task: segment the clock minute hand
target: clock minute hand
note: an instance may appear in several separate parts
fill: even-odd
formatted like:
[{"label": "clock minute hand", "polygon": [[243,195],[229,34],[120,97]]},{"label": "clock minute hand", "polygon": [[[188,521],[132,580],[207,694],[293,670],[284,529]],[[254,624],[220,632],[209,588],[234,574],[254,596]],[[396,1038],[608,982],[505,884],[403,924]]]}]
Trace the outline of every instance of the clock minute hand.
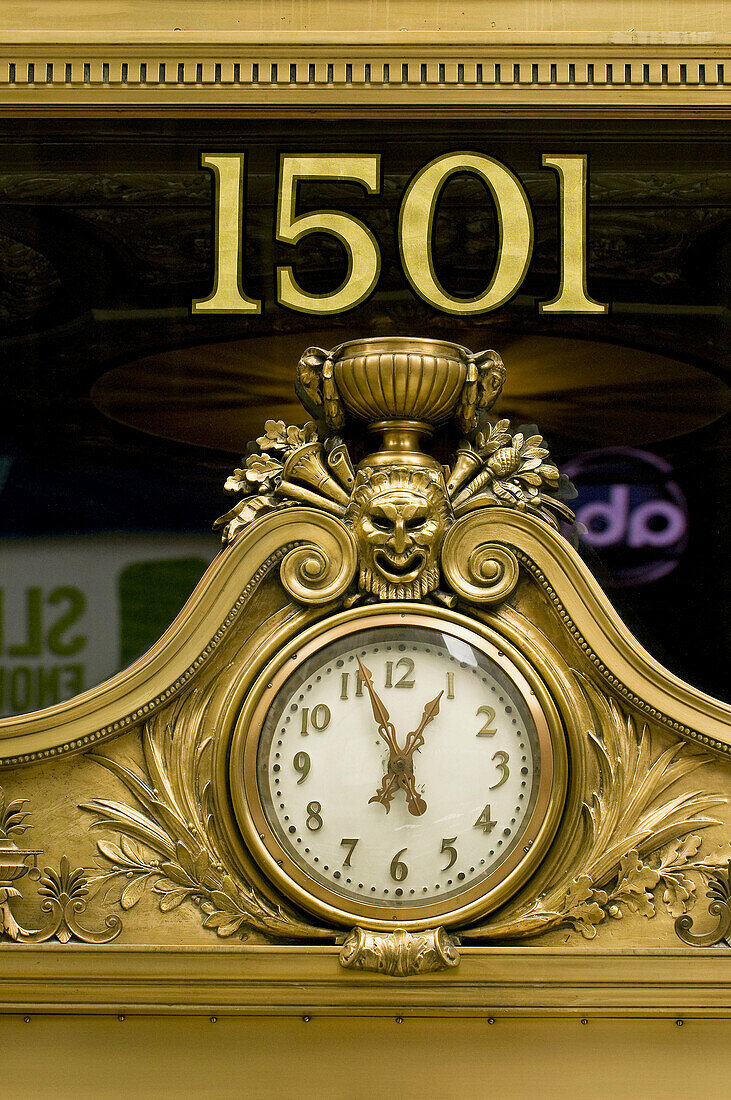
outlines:
[{"label": "clock minute hand", "polygon": [[426,705],[420,724],[408,737],[405,749],[401,750],[396,740],[395,730],[390,721],[389,712],[375,691],[370,670],[356,657],[360,671],[360,675],[368,690],[375,719],[378,723],[379,732],[387,743],[390,753],[388,768],[376,793],[368,802],[380,802],[389,813],[390,804],[398,788],[404,790],[410,814],[420,817],[427,809],[426,803],[416,790],[411,761],[413,753],[423,741],[422,731],[439,711],[439,701],[443,692]]},{"label": "clock minute hand", "polygon": [[402,754],[404,758],[410,759],[415,751],[420,748],[424,742],[423,731],[428,724],[438,715],[440,708],[439,703],[444,691],[440,691],[439,695],[425,705],[423,714],[420,722],[417,728],[407,735],[406,741]]},{"label": "clock minute hand", "polygon": [[400,752],[396,739],[394,726],[390,723],[390,714],[376,692],[372,682],[372,675],[369,669],[361,662],[360,658],[356,657],[362,679],[366,686],[371,702],[374,717],[378,725],[379,732],[387,743],[392,756]]}]

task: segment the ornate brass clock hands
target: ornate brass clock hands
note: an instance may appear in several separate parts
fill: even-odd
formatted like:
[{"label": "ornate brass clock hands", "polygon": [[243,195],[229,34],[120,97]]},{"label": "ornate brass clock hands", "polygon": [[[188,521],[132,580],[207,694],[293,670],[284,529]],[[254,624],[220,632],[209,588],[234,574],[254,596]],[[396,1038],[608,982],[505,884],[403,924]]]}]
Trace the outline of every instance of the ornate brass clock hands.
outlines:
[{"label": "ornate brass clock hands", "polygon": [[442,692],[425,706],[421,720],[417,728],[408,734],[403,748],[399,747],[389,713],[373,687],[371,671],[357,658],[361,677],[367,688],[378,728],[389,748],[388,768],[376,793],[368,802],[380,802],[389,813],[392,799],[399,788],[404,791],[409,811],[413,816],[421,816],[427,809],[426,802],[416,789],[413,771],[413,755],[424,743],[423,731],[428,723],[437,716]]}]

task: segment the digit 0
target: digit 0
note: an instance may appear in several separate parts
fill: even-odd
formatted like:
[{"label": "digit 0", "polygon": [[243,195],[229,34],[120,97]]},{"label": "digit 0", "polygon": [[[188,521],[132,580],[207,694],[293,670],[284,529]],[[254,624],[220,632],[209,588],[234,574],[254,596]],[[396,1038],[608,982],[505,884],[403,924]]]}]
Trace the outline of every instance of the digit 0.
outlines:
[{"label": "digit 0", "polygon": [[313,730],[320,732],[324,731],[330,723],[331,717],[331,713],[329,707],[325,704],[318,704],[311,709],[307,707],[302,708],[301,715],[301,727],[300,734],[303,736],[308,736],[310,723]]}]

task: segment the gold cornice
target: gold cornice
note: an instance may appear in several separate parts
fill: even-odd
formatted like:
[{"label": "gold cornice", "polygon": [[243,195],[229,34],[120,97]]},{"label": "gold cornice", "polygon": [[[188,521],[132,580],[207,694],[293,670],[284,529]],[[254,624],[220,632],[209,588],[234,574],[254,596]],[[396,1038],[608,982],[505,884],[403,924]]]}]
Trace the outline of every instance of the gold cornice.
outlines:
[{"label": "gold cornice", "polygon": [[299,5],[279,0],[209,0],[205,3],[129,0],[122,8],[105,0],[6,0],[0,52],[0,100],[5,107],[250,107],[379,107],[552,108],[718,107],[728,105],[731,64],[723,6],[710,0],[629,0],[619,5],[608,0],[536,2],[532,0],[445,0],[440,5],[406,0],[315,0]]},{"label": "gold cornice", "polygon": [[128,0],[122,5],[106,0],[4,0],[3,19],[6,35],[58,41],[66,39],[134,41],[144,39],[242,42],[341,41],[361,42],[422,41],[544,42],[677,43],[711,43],[728,34],[724,5],[716,0],[590,0],[476,0],[440,0],[439,4],[415,0],[308,0],[307,4],[281,0],[182,0]]},{"label": "gold cornice", "polygon": [[339,947],[311,946],[306,950],[284,946],[226,947],[219,944],[211,947],[143,947],[68,945],[63,948],[6,945],[0,948],[0,966],[3,976],[0,1012],[133,1012],[172,1014],[220,1012],[241,1015],[392,1015],[486,1017],[608,1017],[725,1018],[731,1009],[731,953],[726,949],[583,950],[556,948],[461,948],[459,968],[388,982],[375,973],[345,971],[339,966]]},{"label": "gold cornice", "polygon": [[0,101],[4,107],[204,107],[386,107],[543,108],[725,107],[730,105],[731,61],[722,47],[693,47],[491,46],[427,44],[361,46],[336,44],[250,45],[209,44],[191,45],[93,43],[88,45],[0,44]]}]

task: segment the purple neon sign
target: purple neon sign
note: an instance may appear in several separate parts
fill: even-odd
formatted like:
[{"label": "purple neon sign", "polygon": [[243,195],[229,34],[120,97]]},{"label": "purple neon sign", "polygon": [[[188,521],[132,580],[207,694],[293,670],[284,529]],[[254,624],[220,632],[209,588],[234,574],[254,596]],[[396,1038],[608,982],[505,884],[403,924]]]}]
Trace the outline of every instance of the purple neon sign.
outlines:
[{"label": "purple neon sign", "polygon": [[582,528],[581,541],[595,552],[601,563],[604,583],[620,587],[646,584],[670,573],[677,565],[687,543],[688,533],[688,509],[684,494],[673,478],[673,468],[667,461],[649,452],[633,448],[608,448],[582,454],[565,465],[563,470],[576,486],[578,497],[572,504]]}]

